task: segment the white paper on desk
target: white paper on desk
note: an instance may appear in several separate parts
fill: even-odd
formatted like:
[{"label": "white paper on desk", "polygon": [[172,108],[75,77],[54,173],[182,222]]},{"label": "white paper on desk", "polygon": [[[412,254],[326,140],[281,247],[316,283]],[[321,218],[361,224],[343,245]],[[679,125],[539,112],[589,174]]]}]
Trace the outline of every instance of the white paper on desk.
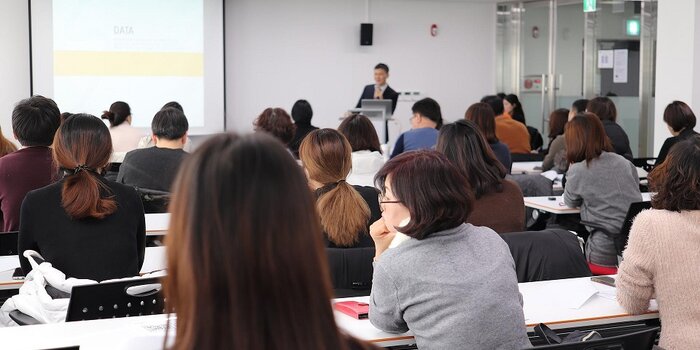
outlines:
[{"label": "white paper on desk", "polygon": [[615,301],[616,299],[616,288],[611,286],[605,285],[601,283],[594,282],[590,282],[598,292],[598,296],[599,296],[606,299]]},{"label": "white paper on desk", "polygon": [[541,175],[550,180],[553,181],[557,178],[559,174],[554,170],[548,170],[550,171],[543,172],[539,175]]},{"label": "white paper on desk", "polygon": [[578,280],[570,280],[561,286],[561,292],[555,295],[553,302],[559,306],[570,309],[580,309],[590,298],[598,293],[598,291],[591,283],[589,279],[580,279]]}]

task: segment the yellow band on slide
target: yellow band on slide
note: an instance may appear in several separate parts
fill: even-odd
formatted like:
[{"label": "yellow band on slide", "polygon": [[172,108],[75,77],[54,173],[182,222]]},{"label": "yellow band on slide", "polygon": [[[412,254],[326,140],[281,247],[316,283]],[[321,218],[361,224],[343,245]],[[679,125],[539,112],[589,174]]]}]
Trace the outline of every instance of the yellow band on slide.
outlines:
[{"label": "yellow band on slide", "polygon": [[203,76],[203,53],[151,52],[101,52],[79,51],[54,51],[54,75],[59,76]]}]

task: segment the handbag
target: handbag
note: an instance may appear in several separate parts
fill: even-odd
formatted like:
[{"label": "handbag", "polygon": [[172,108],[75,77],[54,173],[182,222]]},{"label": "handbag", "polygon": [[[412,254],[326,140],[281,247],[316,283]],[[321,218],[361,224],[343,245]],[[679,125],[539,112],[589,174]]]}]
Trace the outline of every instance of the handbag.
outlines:
[{"label": "handbag", "polygon": [[575,330],[568,334],[562,338],[542,322],[533,328],[536,335],[545,340],[546,344],[559,344],[572,343],[585,342],[593,340],[602,339],[602,336],[596,331],[585,331]]}]

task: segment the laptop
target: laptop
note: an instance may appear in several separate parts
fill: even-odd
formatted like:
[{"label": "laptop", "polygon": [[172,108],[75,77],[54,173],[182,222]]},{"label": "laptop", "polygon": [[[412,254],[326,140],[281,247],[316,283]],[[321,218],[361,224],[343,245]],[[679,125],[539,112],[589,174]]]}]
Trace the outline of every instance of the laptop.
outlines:
[{"label": "laptop", "polygon": [[369,109],[384,110],[386,119],[387,118],[391,117],[393,113],[392,110],[392,100],[386,99],[382,100],[378,99],[361,99],[361,109]]}]

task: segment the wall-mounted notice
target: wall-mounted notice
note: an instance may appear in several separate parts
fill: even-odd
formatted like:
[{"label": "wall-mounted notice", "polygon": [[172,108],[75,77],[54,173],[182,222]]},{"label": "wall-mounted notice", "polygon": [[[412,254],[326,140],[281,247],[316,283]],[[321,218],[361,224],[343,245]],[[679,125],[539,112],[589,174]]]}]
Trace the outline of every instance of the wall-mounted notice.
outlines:
[{"label": "wall-mounted notice", "polygon": [[613,61],[614,55],[613,50],[599,50],[598,53],[598,68],[600,69],[613,68],[614,66]]},{"label": "wall-mounted notice", "polygon": [[628,79],[628,49],[615,49],[614,52],[613,80],[613,83],[627,83]]}]

